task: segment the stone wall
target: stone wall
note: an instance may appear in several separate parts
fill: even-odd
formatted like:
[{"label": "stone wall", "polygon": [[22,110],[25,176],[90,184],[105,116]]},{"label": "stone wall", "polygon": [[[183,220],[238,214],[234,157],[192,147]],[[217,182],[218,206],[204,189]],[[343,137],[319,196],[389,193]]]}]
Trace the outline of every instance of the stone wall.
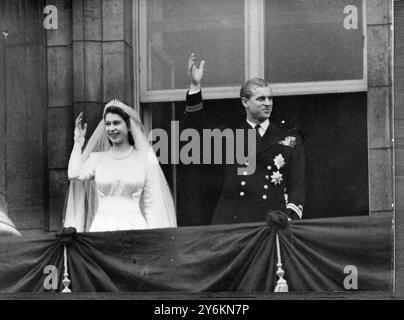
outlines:
[{"label": "stone wall", "polygon": [[9,216],[24,235],[43,231],[47,213],[46,152],[46,46],[45,31],[42,24],[44,1],[39,1],[19,0],[21,1],[0,1],[0,19],[1,23],[0,44],[0,202],[6,202]]},{"label": "stone wall", "polygon": [[401,297],[404,293],[404,279],[403,275],[404,265],[404,180],[404,43],[402,39],[404,39],[404,0],[399,1],[395,1],[395,13],[394,20],[395,38],[394,69],[394,123],[395,153],[395,176],[396,180],[395,187],[395,236],[396,250],[395,254],[396,282],[396,291]]},{"label": "stone wall", "polygon": [[392,1],[378,0],[367,0],[367,40],[368,62],[368,136],[369,158],[369,178],[370,210],[371,214],[388,213],[393,213],[393,135],[392,130],[393,126],[392,81],[392,7]]}]

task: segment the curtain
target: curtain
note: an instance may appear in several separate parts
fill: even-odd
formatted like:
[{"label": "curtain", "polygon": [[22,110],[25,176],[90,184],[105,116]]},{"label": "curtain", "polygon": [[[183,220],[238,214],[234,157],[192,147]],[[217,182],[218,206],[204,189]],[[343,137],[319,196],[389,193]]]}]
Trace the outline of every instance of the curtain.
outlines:
[{"label": "curtain", "polygon": [[[276,232],[279,236],[281,256],[289,291],[345,291],[353,288],[345,284],[355,274],[357,281],[357,291],[373,291],[392,290],[393,241],[392,218],[387,216],[371,216],[318,219],[294,221],[284,230],[270,229],[265,223],[255,223],[162,229],[93,233],[79,233],[65,236],[58,234],[22,238],[6,237],[0,238],[0,292],[34,292],[61,291],[64,268],[63,250],[66,245],[68,273],[71,282],[69,288],[74,292],[140,292],[144,291],[211,292],[236,291],[247,292],[273,292],[277,279]],[[57,272],[58,286],[53,289],[46,289],[44,283],[48,275],[43,269],[51,264]]]}]

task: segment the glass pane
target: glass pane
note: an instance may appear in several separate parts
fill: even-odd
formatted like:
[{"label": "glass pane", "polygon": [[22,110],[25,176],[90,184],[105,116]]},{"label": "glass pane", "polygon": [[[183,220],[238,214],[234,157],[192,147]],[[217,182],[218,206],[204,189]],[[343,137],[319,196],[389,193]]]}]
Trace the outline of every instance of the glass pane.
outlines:
[{"label": "glass pane", "polygon": [[176,0],[170,1],[154,0],[146,2],[148,7],[147,13],[148,73],[148,89],[162,89],[185,88],[189,86],[189,81],[186,68],[190,53],[194,52],[196,56],[207,61],[209,69],[204,79],[204,87],[237,85],[243,81],[245,72],[244,51],[245,44],[244,31],[244,0]]},{"label": "glass pane", "polygon": [[331,1],[309,0],[266,0],[265,5],[265,63],[265,77],[274,83],[344,80],[363,79],[363,48],[364,44],[362,26],[362,0],[343,0]]}]

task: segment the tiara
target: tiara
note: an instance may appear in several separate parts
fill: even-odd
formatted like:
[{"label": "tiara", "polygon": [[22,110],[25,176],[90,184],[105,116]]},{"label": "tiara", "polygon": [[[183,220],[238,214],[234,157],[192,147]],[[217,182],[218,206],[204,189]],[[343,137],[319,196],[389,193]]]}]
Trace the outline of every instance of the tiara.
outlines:
[{"label": "tiara", "polygon": [[112,100],[106,104],[105,109],[111,106],[114,106],[122,108],[131,108],[119,100],[118,99],[114,99]]}]

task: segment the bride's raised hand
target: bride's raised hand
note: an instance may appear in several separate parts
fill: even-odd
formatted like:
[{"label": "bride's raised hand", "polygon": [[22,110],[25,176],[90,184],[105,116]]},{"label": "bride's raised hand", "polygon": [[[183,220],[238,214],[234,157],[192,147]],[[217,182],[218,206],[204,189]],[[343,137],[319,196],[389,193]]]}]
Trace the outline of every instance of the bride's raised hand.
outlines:
[{"label": "bride's raised hand", "polygon": [[75,122],[74,137],[74,141],[79,143],[82,145],[84,145],[85,139],[85,135],[87,130],[87,126],[86,122],[82,127],[82,123],[83,113],[81,112],[78,117],[77,117]]}]

